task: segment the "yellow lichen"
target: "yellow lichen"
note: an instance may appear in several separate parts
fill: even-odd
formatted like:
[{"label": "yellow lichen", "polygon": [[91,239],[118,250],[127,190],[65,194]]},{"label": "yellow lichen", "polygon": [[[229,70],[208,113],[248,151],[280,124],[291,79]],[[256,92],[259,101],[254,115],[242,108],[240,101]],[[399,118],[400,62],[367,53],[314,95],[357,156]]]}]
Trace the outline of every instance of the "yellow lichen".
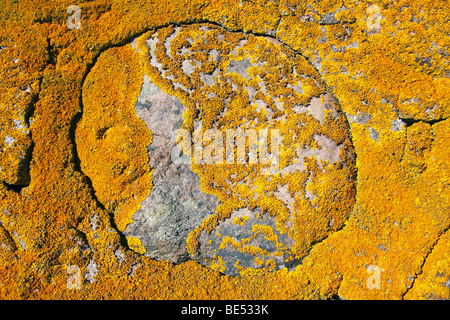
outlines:
[{"label": "yellow lichen", "polygon": [[76,131],[76,138],[78,154],[82,171],[91,178],[97,197],[107,210],[117,213],[115,221],[119,230],[123,230],[131,221],[131,216],[139,207],[140,202],[148,196],[151,186],[151,175],[147,166],[148,158],[146,146],[151,143],[151,133],[146,132],[144,121],[138,121],[130,115],[136,101],[142,81],[142,72],[139,68],[141,64],[138,56],[134,49],[129,46],[108,50],[100,56],[93,70],[85,80],[83,88],[83,102],[84,108],[83,117]]},{"label": "yellow lichen", "polygon": [[249,218],[248,216],[244,215],[240,217],[239,216],[235,217],[232,222],[233,224],[237,224],[241,226],[243,226],[245,223]]},{"label": "yellow lichen", "polygon": [[[310,248],[310,244],[325,237],[329,231],[329,220],[333,218],[335,230],[342,226],[353,203],[352,160],[347,154],[352,152],[345,129],[346,125],[342,117],[336,119],[329,113],[322,119],[317,120],[310,114],[299,114],[293,110],[295,105],[307,105],[314,96],[324,100],[324,85],[313,68],[301,57],[271,39],[227,32],[211,25],[192,25],[175,29],[171,27],[144,34],[138,41],[138,47],[143,57],[145,71],[152,81],[167,93],[175,95],[188,108],[184,115],[184,128],[190,130],[194,137],[211,129],[219,129],[225,136],[226,130],[247,129],[278,129],[283,140],[280,152],[280,168],[293,164],[299,147],[320,148],[313,136],[319,134],[328,137],[338,145],[343,143],[342,160],[346,162],[346,167],[322,164],[326,172],[311,163],[308,167],[313,173],[310,178],[314,181],[322,181],[320,189],[314,190],[321,200],[313,207],[299,195],[296,196],[292,218],[294,228],[286,227],[291,219],[291,214],[284,203],[273,195],[277,185],[292,184],[292,190],[305,190],[306,177],[300,172],[285,174],[267,175],[260,173],[268,169],[264,162],[240,164],[237,151],[234,155],[233,164],[198,164],[196,153],[191,149],[192,168],[200,177],[201,186],[204,192],[214,194],[227,206],[227,210],[218,209],[217,215],[211,216],[189,235],[187,246],[190,254],[194,253],[199,244],[193,238],[199,236],[202,230],[210,233],[220,220],[227,218],[231,212],[245,205],[259,208],[276,219],[277,230],[283,233],[288,232],[298,245],[293,252],[300,259]],[[247,69],[249,79],[235,72],[227,72],[228,65],[247,59],[254,64]],[[267,107],[263,108],[248,103],[247,88],[255,90],[255,98],[263,100]],[[180,67],[181,60],[198,61],[191,74],[186,75]],[[205,53],[219,48],[224,59],[210,60]],[[338,195],[329,194],[329,185],[340,185],[332,192],[339,192],[342,206],[338,207],[333,199]],[[215,84],[205,84],[201,75],[212,73],[215,77]],[[193,130],[195,121],[202,121],[202,132]],[[157,67],[149,63],[155,58],[163,67]],[[291,87],[301,83],[302,93],[296,91]],[[222,102],[228,94],[231,98],[228,103]],[[219,153],[223,153],[222,159],[226,158],[225,149],[220,149]],[[256,253],[248,247],[242,248],[238,249]],[[245,139],[247,151],[251,140]],[[153,47],[149,49],[146,44],[151,41]],[[169,48],[166,41],[170,36],[171,40]],[[254,67],[261,62],[262,68]],[[281,103],[282,111],[276,104]],[[193,49],[182,52],[187,47]],[[231,83],[238,88],[233,90]],[[245,178],[246,183],[240,183]]]},{"label": "yellow lichen", "polygon": [[129,248],[136,252],[141,254],[145,254],[146,253],[146,249],[145,248],[142,244],[139,238],[129,236],[128,238],[127,236],[127,243],[129,247]]},{"label": "yellow lichen", "polygon": [[[7,48],[0,50],[1,88],[1,142],[9,134],[24,150],[34,142],[29,171],[30,179],[15,187],[10,185],[18,182],[19,149],[5,148],[0,157],[0,220],[0,298],[5,299],[252,299],[327,299],[336,294],[346,299],[448,299],[449,255],[449,128],[450,102],[449,63],[446,51],[449,46],[447,0],[425,1],[378,2],[382,17],[379,29],[369,30],[368,25],[370,1],[259,1],[243,2],[227,0],[184,0],[162,5],[160,1],[91,1],[78,4],[82,11],[82,29],[69,30],[66,26],[68,1],[25,1],[0,3],[0,45]],[[350,121],[350,130],[357,159],[358,179],[356,203],[347,222],[323,241],[314,245],[300,265],[293,270],[242,270],[240,277],[229,277],[191,261],[177,265],[155,261],[128,249],[118,231],[128,223],[139,202],[128,198],[136,190],[109,188],[98,180],[93,191],[85,175],[81,173],[73,133],[80,114],[86,120],[81,97],[86,75],[91,68],[100,68],[103,52],[119,53],[105,69],[112,68],[111,78],[102,79],[116,89],[128,87],[118,80],[126,80],[123,65],[140,66],[133,52],[123,44],[144,32],[172,24],[192,23],[194,21],[209,21],[229,29],[276,35],[277,39],[302,54],[314,65],[348,117],[362,117],[361,121]],[[67,289],[67,266],[77,264],[83,275],[91,263],[96,263],[98,272],[93,283],[84,281],[80,290]],[[23,115],[29,100],[14,96],[27,89],[27,85],[35,98],[30,118],[32,136],[13,133],[14,120]],[[112,170],[107,172],[94,162],[84,169],[96,168],[105,181],[113,181],[120,169],[109,156],[119,157],[121,152],[117,151],[99,158]],[[377,265],[381,271],[381,289],[367,289],[367,265]],[[141,79],[137,70],[129,69],[130,96],[123,101],[130,104],[138,92]],[[108,204],[110,195],[118,207],[130,201],[114,218],[110,208],[102,207],[95,198]],[[129,142],[125,137],[109,135],[108,147],[126,147]],[[333,13],[339,25],[319,25],[320,14]],[[223,218],[231,213],[235,205],[225,204],[217,214]],[[82,133],[98,146],[93,134],[102,131],[94,127]],[[391,130],[400,119],[413,119],[413,125],[398,125],[398,130]],[[195,109],[184,99],[188,109],[184,118],[193,119]],[[171,94],[178,95],[168,81],[162,88]],[[123,120],[129,121],[130,109],[123,104]],[[139,190],[149,192],[151,187],[149,178]],[[111,132],[133,133],[124,127],[118,127]],[[309,212],[308,203],[299,201],[298,206]],[[81,148],[90,149],[89,143],[79,141]],[[137,48],[145,49],[145,35]],[[375,130],[378,134],[378,143],[370,136]],[[210,121],[214,119],[214,112],[206,112]],[[118,115],[111,109],[109,115],[115,120]],[[101,101],[125,97],[119,94]],[[230,91],[224,91],[218,98],[225,98]],[[100,112],[101,116],[106,124],[110,119]],[[298,182],[293,178],[293,188],[298,189]],[[186,129],[193,130],[192,123],[186,123]],[[307,252],[306,248],[296,248],[297,252]],[[94,105],[92,110],[101,110],[102,106]],[[148,137],[141,140],[142,145],[150,141]]]}]

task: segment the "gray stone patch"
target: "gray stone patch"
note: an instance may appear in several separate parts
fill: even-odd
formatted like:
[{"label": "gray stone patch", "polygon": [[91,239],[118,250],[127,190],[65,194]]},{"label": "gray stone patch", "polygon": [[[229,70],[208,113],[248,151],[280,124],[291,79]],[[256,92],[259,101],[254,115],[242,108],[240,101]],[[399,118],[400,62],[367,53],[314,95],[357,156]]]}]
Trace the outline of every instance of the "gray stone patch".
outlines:
[{"label": "gray stone patch", "polygon": [[393,118],[391,121],[392,125],[391,126],[391,131],[400,131],[404,129],[405,128],[405,124],[402,120],[397,118],[397,119],[394,120]]},{"label": "gray stone patch", "polygon": [[95,280],[96,281],[95,277],[97,274],[98,273],[97,264],[91,259],[87,267],[87,271],[85,275],[86,279],[92,284]]},{"label": "gray stone patch", "polygon": [[370,138],[376,142],[380,141],[379,140],[379,135],[378,131],[377,131],[374,129],[370,127],[369,126],[370,134]]},{"label": "gray stone patch", "polygon": [[291,87],[299,94],[303,94],[304,92],[302,88],[301,84],[296,84]]},{"label": "gray stone patch", "polygon": [[[239,267],[259,269],[266,268],[265,262],[271,260],[275,261],[276,269],[284,268],[290,264],[285,262],[290,258],[289,248],[294,244],[294,240],[286,233],[282,234],[276,230],[276,224],[275,219],[267,214],[263,213],[258,209],[251,211],[248,209],[240,209],[234,211],[229,218],[224,221],[220,222],[215,231],[209,234],[203,231],[198,239],[200,244],[199,252],[202,260],[207,264],[215,260],[214,256],[217,254],[223,259],[225,266],[224,273],[231,275],[239,275],[239,268],[234,267],[237,261],[239,263]],[[267,226],[271,228],[278,239],[278,241],[284,248],[277,251],[277,244],[267,239],[265,235],[261,233],[256,233],[251,229],[256,225]],[[222,241],[226,236],[231,238],[237,242],[246,239],[245,244],[240,248],[236,248],[232,245],[225,245],[220,249]],[[233,222],[236,217],[249,217],[246,222],[241,225]],[[250,253],[247,249],[253,247],[264,250],[265,254],[258,253],[254,254]],[[258,264],[254,258],[260,258],[264,264]]]},{"label": "gray stone patch", "polygon": [[15,144],[16,140],[10,136],[8,135],[7,134],[4,140],[4,143],[9,146],[11,146],[14,142]]},{"label": "gray stone patch", "polygon": [[[325,110],[329,110],[334,118],[338,118],[338,114],[337,112],[334,108],[332,103],[334,99],[329,93],[326,94],[320,97],[316,97],[312,98],[309,107],[310,112],[313,116],[316,119],[322,124],[324,120],[325,112]],[[321,102],[321,99],[323,99],[323,102]]]},{"label": "gray stone patch", "polygon": [[200,74],[200,80],[206,85],[212,86],[216,84],[216,79],[215,81],[216,76],[217,78],[219,77],[219,73],[217,69],[211,74],[201,73]]},{"label": "gray stone patch", "polygon": [[314,135],[314,138],[322,148],[321,150],[315,153],[316,158],[317,158],[323,161],[329,161],[329,165],[340,161],[340,153],[342,146],[338,146],[333,140],[329,138],[324,135]]},{"label": "gray stone patch", "polygon": [[136,114],[144,121],[152,133],[154,141],[148,146],[149,156],[149,165],[153,172],[153,187],[149,196],[141,203],[141,207],[133,216],[133,222],[127,226],[123,233],[127,236],[133,236],[139,238],[146,251],[146,255],[152,258],[166,260],[176,263],[182,262],[188,258],[186,247],[186,239],[190,231],[199,226],[204,219],[214,213],[219,202],[215,196],[206,194],[201,191],[198,175],[190,170],[190,161],[174,161],[173,155],[177,153],[177,144],[175,140],[176,130],[181,128],[183,121],[183,113],[186,109],[178,99],[165,93],[151,82],[149,78],[145,77],[139,98],[135,105]]},{"label": "gray stone patch", "polygon": [[114,254],[116,257],[119,263],[121,263],[125,260],[125,256],[121,250],[119,249],[117,249],[114,253]]},{"label": "gray stone patch", "polygon": [[189,75],[190,75],[195,71],[196,67],[200,67],[202,63],[196,60],[184,60],[182,63],[182,68],[183,72]]},{"label": "gray stone patch", "polygon": [[359,113],[356,115],[352,115],[348,113],[346,113],[346,116],[349,121],[354,123],[363,124],[367,124],[371,119],[372,118],[370,114],[363,114]]},{"label": "gray stone patch", "polygon": [[216,50],[217,49],[213,49],[209,51],[209,58],[214,61],[219,62],[221,61],[221,55],[220,51]]},{"label": "gray stone patch", "polygon": [[282,186],[278,185],[277,188],[277,192],[274,193],[274,194],[277,198],[281,200],[292,210],[295,199],[293,199],[288,191],[288,184]]},{"label": "gray stone patch", "polygon": [[28,249],[27,248],[26,245],[21,236],[17,234],[17,233],[13,231],[12,234],[14,238],[14,241],[15,239],[24,250]]},{"label": "gray stone patch", "polygon": [[236,61],[235,60],[231,60],[226,70],[227,73],[231,73],[236,72],[236,73],[250,81],[252,79],[251,78],[248,73],[248,70],[252,65],[250,58],[244,58],[244,59]]},{"label": "gray stone patch", "polygon": [[323,25],[327,25],[338,24],[339,22],[335,17],[335,13],[333,12],[329,13],[327,13],[321,16],[320,21],[319,19],[318,24]]}]

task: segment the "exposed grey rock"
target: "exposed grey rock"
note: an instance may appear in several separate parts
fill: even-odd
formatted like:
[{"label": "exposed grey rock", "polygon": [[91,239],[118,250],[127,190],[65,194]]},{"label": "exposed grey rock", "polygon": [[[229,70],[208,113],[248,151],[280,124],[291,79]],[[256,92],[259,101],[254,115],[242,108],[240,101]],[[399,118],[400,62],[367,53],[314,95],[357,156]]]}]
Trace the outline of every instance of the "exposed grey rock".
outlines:
[{"label": "exposed grey rock", "polygon": [[397,120],[392,119],[391,122],[392,123],[391,128],[392,131],[399,131],[403,130],[404,127],[405,129],[405,123],[400,119],[395,119]]},{"label": "exposed grey rock", "polygon": [[88,264],[87,269],[87,271],[85,275],[86,278],[91,284],[96,281],[95,277],[97,274],[98,273],[97,264],[91,259]]},{"label": "exposed grey rock", "polygon": [[378,131],[377,131],[374,129],[370,127],[369,126],[370,134],[371,139],[375,141],[376,142],[380,141],[379,140],[379,135]]},{"label": "exposed grey rock", "polygon": [[352,122],[360,124],[367,124],[371,119],[372,118],[370,114],[362,114],[358,113],[357,115],[352,115],[348,113],[346,113],[346,116],[349,121]]},{"label": "exposed grey rock", "polygon": [[227,68],[227,73],[237,72],[235,73],[237,73],[248,80],[252,80],[248,73],[248,70],[252,65],[250,58],[246,58],[238,61],[230,61],[230,63]]},{"label": "exposed grey rock", "polygon": [[[286,262],[292,255],[289,250],[295,242],[287,233],[281,234],[276,228],[276,224],[275,219],[267,214],[262,213],[259,209],[252,211],[244,209],[234,211],[228,219],[219,223],[215,232],[209,234],[203,231],[198,239],[200,244],[199,253],[201,258],[199,260],[207,264],[214,259],[215,253],[220,246],[222,241],[225,237],[229,237],[237,242],[244,241],[243,250],[239,250],[230,245],[220,250],[220,255],[224,262],[224,269],[221,271],[227,274],[234,275],[238,274],[240,268],[250,268],[258,269],[264,266],[270,259],[276,264],[275,269],[283,268],[287,266]],[[277,237],[278,242],[285,247],[277,250],[277,243],[267,239],[266,235],[262,233],[256,233],[252,229],[257,225],[269,227]],[[246,252],[246,249],[252,247],[260,249],[262,253],[256,253]],[[249,218],[242,225],[234,222],[236,218],[241,218],[243,217]],[[262,263],[256,263],[255,258],[261,259]],[[237,262],[239,265],[239,269],[234,266]]]},{"label": "exposed grey rock", "polygon": [[114,254],[116,257],[119,263],[121,263],[125,260],[125,256],[121,250],[119,249],[117,249],[114,253]]},{"label": "exposed grey rock", "polygon": [[318,24],[323,25],[330,25],[339,23],[339,22],[335,17],[335,13],[333,12],[329,12],[331,13],[327,13],[321,16],[321,18],[318,22]]},{"label": "exposed grey rock", "polygon": [[5,145],[10,146],[15,142],[16,142],[16,140],[10,136],[8,135],[7,134],[4,140]]},{"label": "exposed grey rock", "polygon": [[147,251],[146,255],[152,258],[166,260],[177,263],[186,260],[188,256],[186,249],[186,239],[189,232],[198,226],[207,216],[214,214],[219,201],[215,196],[206,194],[200,189],[199,178],[197,174],[191,171],[189,158],[183,164],[178,161],[174,162],[172,155],[177,146],[174,133],[182,126],[185,108],[178,99],[165,93],[151,82],[148,77],[144,77],[144,81],[139,98],[135,106],[136,113],[147,125],[153,136],[153,142],[148,146],[149,156],[149,165],[153,172],[153,187],[149,196],[141,204],[141,208],[133,215],[133,223],[127,226],[123,233],[127,236],[134,236],[140,239]]}]

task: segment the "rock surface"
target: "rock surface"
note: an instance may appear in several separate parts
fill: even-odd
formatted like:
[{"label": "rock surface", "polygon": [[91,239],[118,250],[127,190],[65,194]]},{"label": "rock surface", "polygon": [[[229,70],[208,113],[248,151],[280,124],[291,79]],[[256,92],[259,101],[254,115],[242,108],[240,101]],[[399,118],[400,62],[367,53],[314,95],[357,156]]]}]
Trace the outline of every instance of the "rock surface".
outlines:
[{"label": "rock surface", "polygon": [[[145,76],[140,95],[135,105],[136,115],[146,123],[153,136],[153,141],[149,148],[150,168],[154,169],[152,191],[132,218],[133,222],[124,231],[124,235],[139,238],[149,257],[177,262],[190,258],[227,274],[235,275],[245,268],[274,270],[298,264],[312,244],[342,225],[349,211],[345,209],[336,214],[332,213],[343,201],[352,204],[352,177],[348,169],[353,165],[349,136],[342,122],[343,116],[334,97],[324,90],[315,72],[306,62],[272,38],[245,36],[207,25],[161,29],[146,39],[151,80]],[[197,163],[185,155],[182,166],[173,162],[176,129],[189,128],[190,124],[195,125],[191,131],[212,129],[220,131],[225,142],[226,129],[242,128],[246,130],[266,128],[279,130],[281,154],[275,167],[264,165],[259,153],[259,165],[218,163],[209,165],[204,161]],[[336,190],[333,185],[320,182],[331,178],[344,180]],[[232,209],[225,213],[216,210],[219,200]],[[207,185],[221,185],[220,189],[208,189]],[[185,107],[175,96],[183,100],[191,109]],[[313,231],[318,233],[314,236],[303,236]],[[186,110],[198,115],[190,118]],[[297,66],[293,66],[290,59],[296,59]],[[158,83],[166,89],[162,90],[153,83]],[[254,189],[257,184],[262,184],[259,191]],[[232,117],[239,119],[235,124],[231,122]]]},{"label": "rock surface", "polygon": [[[0,299],[203,299],[233,300],[262,299],[450,299],[450,195],[449,191],[450,85],[448,0],[384,1],[382,6],[371,1],[340,1],[316,0],[294,1],[196,1],[171,2],[156,0],[81,1],[78,5],[81,10],[81,29],[69,29],[65,22],[75,20],[61,1],[3,1],[0,16],[0,235]],[[221,174],[215,177],[208,166],[192,166],[200,179],[200,186],[221,200],[214,214],[205,219],[204,228],[188,235],[187,247],[200,254],[203,236],[214,238],[231,220],[229,234],[248,224],[260,224],[249,216],[271,212],[278,221],[283,203],[259,200],[266,192],[275,194],[295,210],[299,205],[307,211],[294,210],[295,221],[302,218],[301,212],[310,215],[295,226],[293,249],[307,254],[295,268],[269,271],[272,263],[266,268],[239,271],[243,276],[227,276],[193,261],[176,264],[147,257],[140,239],[122,233],[153,187],[147,152],[152,137],[144,122],[136,116],[135,105],[142,87],[144,66],[149,59],[146,41],[156,31],[174,38],[171,48],[206,50],[210,53],[180,58],[174,49],[168,58],[164,44],[154,58],[170,70],[181,70],[194,78],[181,80],[177,72],[164,82],[158,71],[145,66],[145,73],[165,92],[178,98],[187,109],[184,127],[191,132],[200,119],[207,129],[220,117],[222,126],[230,122],[240,126],[251,118],[245,103],[250,99],[278,119],[277,102],[265,101],[254,83],[241,82],[250,78],[260,82],[250,66],[246,71],[231,72],[230,87],[207,88],[205,96],[222,100],[238,90],[228,102],[236,105],[234,118],[200,98],[195,88],[216,83],[217,72],[207,64],[198,75],[196,69],[210,55],[216,61],[248,34],[273,36],[314,65],[327,89],[346,113],[357,160],[357,190],[355,203],[341,198],[345,192],[325,195],[326,187],[313,189],[318,181],[342,191],[341,181],[355,181],[338,175],[325,179],[298,175],[287,182],[272,176],[273,184],[255,175],[263,166],[235,168],[228,177]],[[235,32],[236,42],[223,35],[219,46],[206,46],[209,40],[220,39],[209,34],[207,42],[178,41],[169,26],[192,25],[193,21],[207,21]],[[221,263],[219,256],[243,253],[233,249],[231,236],[225,240],[215,262],[205,264],[228,273],[231,258]],[[354,205],[353,210],[343,206],[333,213],[320,210],[323,199]],[[19,158],[32,147],[30,170],[19,170]],[[146,30],[151,30],[136,41],[138,52],[126,43]],[[338,125],[325,136],[334,141],[341,132]],[[337,228],[332,234],[314,226],[324,223]],[[337,212],[350,212],[344,226]],[[288,56],[294,66],[304,65],[294,56]],[[301,164],[308,170],[315,167],[309,159]],[[340,155],[345,157],[345,144],[338,144]],[[204,38],[198,28],[192,40]],[[307,184],[304,202],[297,202]],[[301,112],[308,101],[293,107]],[[304,206],[310,201],[319,214]],[[256,123],[268,123],[265,113]],[[314,243],[309,248],[299,249],[300,244]],[[275,69],[264,78],[281,74]],[[294,160],[299,146],[291,147]],[[287,114],[284,120],[292,122],[293,114]],[[262,45],[254,54],[267,52]],[[291,123],[284,134],[295,131]],[[318,146],[303,145],[312,151]],[[262,247],[264,238],[255,239]],[[271,83],[283,83],[279,77]],[[291,87],[301,92],[294,82]]]},{"label": "rock surface", "polygon": [[146,250],[146,255],[152,258],[162,259],[177,263],[184,261],[188,258],[186,247],[186,239],[190,231],[196,227],[208,216],[214,213],[219,201],[215,196],[206,194],[201,190],[198,175],[190,170],[190,159],[184,156],[188,160],[178,158],[174,160],[171,155],[176,153],[177,145],[174,134],[182,125],[185,108],[178,99],[165,93],[151,82],[148,77],[144,77],[144,81],[141,93],[135,106],[137,115],[145,122],[153,137],[152,143],[148,146],[149,158],[149,165],[152,170],[153,187],[150,194],[141,204],[140,208],[133,216],[133,223],[129,224],[124,231],[124,235],[138,237]]}]

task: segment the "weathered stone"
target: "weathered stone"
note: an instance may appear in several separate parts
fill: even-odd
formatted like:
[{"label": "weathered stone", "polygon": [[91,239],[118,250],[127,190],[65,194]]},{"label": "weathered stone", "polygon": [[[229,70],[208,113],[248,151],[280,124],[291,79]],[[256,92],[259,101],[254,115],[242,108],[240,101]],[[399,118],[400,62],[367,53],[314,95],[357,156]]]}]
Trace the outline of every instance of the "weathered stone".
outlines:
[{"label": "weathered stone", "polygon": [[140,208],[133,216],[133,223],[129,224],[124,231],[124,235],[138,237],[147,251],[146,255],[153,258],[166,260],[178,263],[187,259],[188,255],[186,251],[186,239],[189,232],[196,227],[208,216],[214,213],[219,202],[215,196],[201,192],[198,175],[190,170],[190,160],[181,163],[172,159],[172,153],[176,153],[177,145],[175,138],[176,130],[180,128],[183,122],[182,114],[186,109],[178,99],[165,93],[151,82],[148,77],[144,77],[144,81],[141,93],[135,105],[136,113],[147,125],[153,136],[153,142],[148,146],[149,156],[149,165],[153,172],[153,187],[149,196],[145,199]]},{"label": "weathered stone", "polygon": [[[273,265],[272,269],[277,269],[293,266],[301,261],[295,260],[290,250],[294,244],[294,240],[286,233],[282,234],[277,230],[275,219],[267,214],[261,213],[260,209],[251,210],[247,209],[241,209],[233,212],[229,218],[224,221],[220,222],[213,233],[202,232],[198,239],[200,244],[198,260],[203,263],[208,264],[215,261],[215,256],[219,253],[224,264],[218,267],[219,270],[227,274],[235,275],[239,273],[240,268],[249,268],[258,269],[263,267],[268,268],[271,262]],[[265,228],[269,233],[273,232],[276,237],[272,239],[262,232],[255,232],[255,226],[259,226]],[[225,245],[221,244],[226,237],[231,240]],[[242,244],[241,248],[237,248],[234,244]]]},{"label": "weathered stone", "polygon": [[[273,74],[289,68],[289,53],[278,40],[266,37],[238,36],[215,27],[202,25],[157,31],[147,39],[150,66],[162,79],[169,80],[174,90],[187,94],[186,98],[199,109],[197,119],[182,118],[185,108],[177,98],[166,93],[145,77],[139,98],[135,105],[136,113],[147,125],[153,136],[153,141],[149,147],[150,166],[153,170],[153,187],[150,194],[133,217],[133,222],[124,231],[125,235],[139,238],[149,257],[177,262],[191,258],[222,272],[233,275],[246,268],[273,270],[297,265],[313,241],[322,239],[307,234],[311,232],[327,233],[341,226],[348,211],[341,211],[339,216],[329,214],[329,208],[339,204],[326,198],[351,197],[352,182],[346,168],[352,164],[341,159],[343,154],[352,155],[345,143],[350,137],[342,126],[344,116],[337,108],[337,100],[323,89],[315,77],[315,71],[304,65],[290,74]],[[281,147],[293,158],[276,170],[249,171],[249,175],[236,178],[249,169],[247,164],[242,166],[217,164],[209,167],[203,160],[195,165],[188,156],[174,161],[180,152],[173,134],[184,124],[189,128],[189,120],[193,121],[194,129],[218,129],[218,123],[225,120],[229,113],[236,112],[235,103],[242,103],[241,109],[252,107],[256,115],[247,112],[244,119],[238,119],[242,129],[252,129],[257,124],[282,130]],[[226,199],[229,205],[236,206],[229,201],[253,203],[251,208],[236,208],[226,217],[215,212],[220,199]],[[323,185],[322,179],[337,175],[350,182],[343,190],[336,190],[334,185]],[[263,198],[274,203],[282,210],[277,213],[262,209],[258,201]],[[286,122],[294,117],[299,120],[291,128],[299,132],[290,137],[289,145],[283,145],[287,140]],[[204,193],[205,185],[223,184],[216,197]],[[185,249],[188,235],[195,238],[198,244],[196,253]],[[309,214],[302,212],[301,201],[305,209],[314,211],[320,222],[306,221]],[[303,186],[295,190],[290,187],[292,179],[304,179]],[[217,215],[217,224],[201,224],[212,215]],[[206,117],[219,105],[224,107],[215,117]],[[274,191],[269,186],[273,179],[281,179]],[[301,67],[313,74],[297,74]],[[255,45],[263,48],[260,54],[252,50]],[[210,44],[207,39],[217,39],[220,44]],[[256,192],[256,183],[267,184]],[[220,196],[221,192],[227,192],[232,198]],[[225,97],[220,90],[231,90]],[[319,171],[313,171],[312,163],[316,164]],[[167,54],[161,61],[161,49]],[[242,190],[254,190],[250,196]],[[342,133],[337,135],[328,126]],[[181,67],[175,69],[168,61]],[[277,77],[273,83],[267,79]],[[189,44],[180,48],[179,43]],[[200,189],[200,177],[204,180]],[[196,27],[203,31],[197,34]],[[287,89],[287,93],[279,93]]]}]

